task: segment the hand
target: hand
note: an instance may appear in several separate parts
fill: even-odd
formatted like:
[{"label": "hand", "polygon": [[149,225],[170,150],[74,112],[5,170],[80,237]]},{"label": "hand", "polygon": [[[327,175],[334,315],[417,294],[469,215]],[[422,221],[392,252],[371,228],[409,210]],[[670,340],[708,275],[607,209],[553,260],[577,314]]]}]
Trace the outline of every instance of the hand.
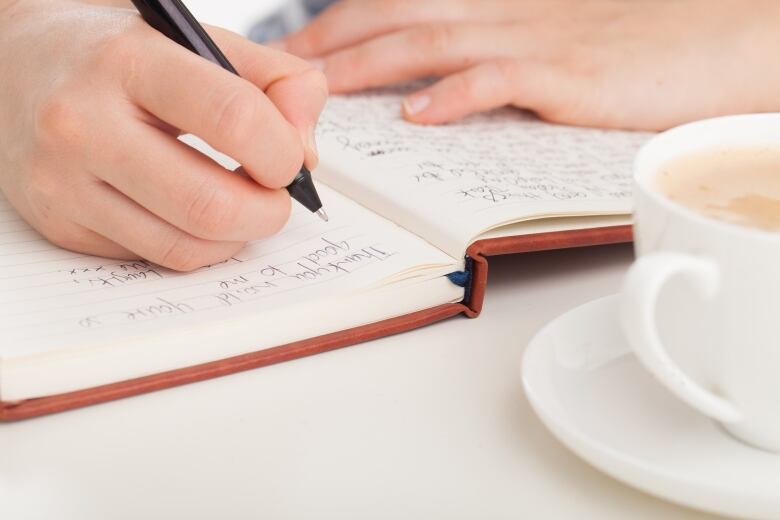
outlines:
[{"label": "hand", "polygon": [[404,117],[418,123],[440,123],[504,105],[526,108],[551,121],[578,125],[658,130],[694,119],[732,113],[780,110],[780,78],[776,56],[780,43],[780,3],[771,0],[429,0],[344,0],[330,7],[304,29],[272,45],[322,64],[332,93],[346,92],[429,76],[439,76],[442,80],[408,97],[403,106]]},{"label": "hand", "polygon": [[[313,136],[315,125],[328,93],[323,75],[303,60],[256,45],[226,31],[210,27],[209,31],[243,77],[236,77],[170,41],[144,23],[134,11],[65,1],[21,0],[11,3],[0,0],[0,125],[0,188],[21,215],[52,242],[75,251],[117,258],[141,257],[176,270],[189,270],[226,259],[237,252],[245,242],[279,231],[289,216],[290,200],[285,188],[304,163],[312,167],[317,160]],[[181,132],[193,133],[242,164],[247,175],[232,173],[176,139]]]}]

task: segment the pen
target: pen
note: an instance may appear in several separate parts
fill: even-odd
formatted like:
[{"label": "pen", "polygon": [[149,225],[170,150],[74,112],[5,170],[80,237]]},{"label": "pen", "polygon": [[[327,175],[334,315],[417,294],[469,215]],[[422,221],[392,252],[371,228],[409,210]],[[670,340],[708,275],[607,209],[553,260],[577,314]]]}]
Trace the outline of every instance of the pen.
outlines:
[{"label": "pen", "polygon": [[[181,0],[131,0],[144,20],[151,26],[167,37],[215,64],[236,75],[239,74],[204,29],[197,21]],[[311,174],[304,165],[287,189],[291,197],[324,220],[328,220],[313,182]]]}]

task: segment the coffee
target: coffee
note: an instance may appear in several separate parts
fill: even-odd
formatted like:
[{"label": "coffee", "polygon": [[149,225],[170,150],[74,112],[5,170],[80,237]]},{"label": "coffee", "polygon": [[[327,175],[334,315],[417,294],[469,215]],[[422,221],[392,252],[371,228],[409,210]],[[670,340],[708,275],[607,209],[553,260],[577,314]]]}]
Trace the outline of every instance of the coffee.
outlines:
[{"label": "coffee", "polygon": [[669,162],[661,170],[657,178],[659,188],[670,199],[699,213],[719,220],[769,231],[780,232],[780,147],[760,147],[710,150],[684,156]]}]

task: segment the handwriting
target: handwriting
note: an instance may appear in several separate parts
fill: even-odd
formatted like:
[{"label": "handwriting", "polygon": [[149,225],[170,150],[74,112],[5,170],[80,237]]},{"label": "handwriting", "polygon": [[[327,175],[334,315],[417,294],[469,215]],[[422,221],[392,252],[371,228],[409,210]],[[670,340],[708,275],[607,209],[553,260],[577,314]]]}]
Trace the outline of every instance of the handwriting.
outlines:
[{"label": "handwriting", "polygon": [[[321,236],[307,242],[305,247],[294,257],[278,263],[255,265],[248,271],[204,283],[202,291],[181,297],[172,296],[181,291],[173,290],[170,297],[162,297],[159,293],[131,307],[96,313],[76,319],[79,326],[88,329],[111,325],[147,320],[208,310],[218,307],[230,307],[283,292],[302,288],[313,283],[334,279],[351,273],[368,263],[384,261],[398,253],[375,243],[366,242],[366,237],[343,238],[335,239]],[[147,262],[140,262],[138,266],[144,266]],[[255,262],[242,262],[242,264],[252,264]]]},{"label": "handwriting", "polygon": [[[0,353],[46,351],[80,346],[92,342],[128,341],[166,331],[190,331],[209,323],[245,319],[268,312],[276,313],[318,301],[331,301],[389,283],[418,277],[419,266],[431,266],[434,272],[456,266],[453,258],[416,236],[324,185],[319,185],[318,189],[332,219],[327,224],[302,208],[294,206],[290,220],[281,232],[263,240],[250,242],[231,259],[187,273],[174,272],[146,261],[118,261],[65,251],[49,243],[28,226],[0,238]],[[0,195],[0,208],[24,224]],[[35,247],[28,246],[30,240],[36,240]]]},{"label": "handwriting", "polygon": [[73,284],[92,287],[98,286],[103,287],[118,287],[151,279],[160,279],[164,277],[164,270],[149,262],[142,260],[116,264],[107,264],[73,267],[60,270],[61,273],[65,273]]},{"label": "handwriting", "polygon": [[[374,178],[384,186],[384,196],[427,201],[429,208],[459,212],[467,208],[477,211],[485,208],[522,203],[526,201],[625,200],[631,197],[631,162],[637,149],[649,136],[645,133],[578,128],[545,123],[522,111],[508,108],[473,116],[450,125],[424,126],[408,123],[399,116],[400,96],[409,90],[406,86],[347,96],[336,96],[330,100],[318,127],[318,138],[332,153],[346,153],[369,168],[342,168],[336,175],[349,175],[345,170],[354,170],[352,175],[361,175],[357,182],[371,184]],[[372,177],[367,171],[377,171]]]}]

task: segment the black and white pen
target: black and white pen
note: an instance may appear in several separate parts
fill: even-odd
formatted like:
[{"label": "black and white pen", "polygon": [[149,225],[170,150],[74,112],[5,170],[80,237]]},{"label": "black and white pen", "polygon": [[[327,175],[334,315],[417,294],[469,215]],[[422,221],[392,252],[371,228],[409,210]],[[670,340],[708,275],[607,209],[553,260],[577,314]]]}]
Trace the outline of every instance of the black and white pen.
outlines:
[{"label": "black and white pen", "polygon": [[[180,44],[186,48],[232,73],[238,75],[237,71],[186,7],[181,0],[131,0],[147,23],[170,39]],[[314,185],[310,171],[304,165],[287,189],[291,197],[324,220],[328,221],[328,217],[323,209],[321,201]]]}]

